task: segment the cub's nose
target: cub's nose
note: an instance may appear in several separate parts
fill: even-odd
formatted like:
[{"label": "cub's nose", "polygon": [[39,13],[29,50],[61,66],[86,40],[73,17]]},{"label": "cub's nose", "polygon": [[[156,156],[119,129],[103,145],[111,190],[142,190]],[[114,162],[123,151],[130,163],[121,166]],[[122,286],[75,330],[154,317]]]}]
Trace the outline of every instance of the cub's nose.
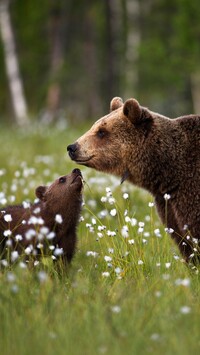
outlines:
[{"label": "cub's nose", "polygon": [[77,144],[75,143],[67,146],[67,150],[69,154],[69,155],[72,160],[75,159],[75,155],[77,148]]},{"label": "cub's nose", "polygon": [[74,173],[78,175],[82,175],[80,169],[76,168],[77,169],[73,169],[72,173]]}]

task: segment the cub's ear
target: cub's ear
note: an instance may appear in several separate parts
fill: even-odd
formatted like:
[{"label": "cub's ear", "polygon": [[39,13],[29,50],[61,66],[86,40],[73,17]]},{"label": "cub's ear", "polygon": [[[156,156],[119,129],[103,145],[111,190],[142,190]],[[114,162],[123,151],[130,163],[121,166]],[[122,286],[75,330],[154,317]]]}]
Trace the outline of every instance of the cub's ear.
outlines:
[{"label": "cub's ear", "polygon": [[35,193],[36,197],[38,197],[41,201],[45,201],[45,193],[47,189],[47,187],[45,186],[40,186],[36,188]]},{"label": "cub's ear", "polygon": [[140,123],[142,114],[142,109],[139,104],[137,100],[133,99],[128,99],[124,104],[123,111],[124,115],[134,124],[136,124]]},{"label": "cub's ear", "polygon": [[123,100],[119,97],[115,97],[111,100],[110,107],[110,112],[115,110],[121,107],[122,105],[123,107]]}]

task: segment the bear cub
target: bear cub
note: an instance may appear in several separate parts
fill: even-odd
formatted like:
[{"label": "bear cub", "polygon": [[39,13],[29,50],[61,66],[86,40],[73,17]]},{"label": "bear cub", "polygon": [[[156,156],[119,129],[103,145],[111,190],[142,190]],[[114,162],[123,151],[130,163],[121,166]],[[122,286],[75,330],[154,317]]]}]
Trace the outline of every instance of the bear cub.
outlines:
[{"label": "bear cub", "polygon": [[[39,201],[28,206],[20,205],[9,206],[0,210],[0,257],[2,258],[6,256],[8,248],[12,251],[16,251],[20,254],[30,254],[34,256],[41,254],[45,255],[51,247],[55,259],[57,254],[61,253],[64,264],[70,263],[75,251],[77,239],[76,230],[80,215],[82,203],[82,199],[83,181],[80,169],[75,169],[68,175],[62,176],[57,179],[49,186],[40,186],[36,188],[35,193]],[[56,249],[58,252],[56,255]]]}]

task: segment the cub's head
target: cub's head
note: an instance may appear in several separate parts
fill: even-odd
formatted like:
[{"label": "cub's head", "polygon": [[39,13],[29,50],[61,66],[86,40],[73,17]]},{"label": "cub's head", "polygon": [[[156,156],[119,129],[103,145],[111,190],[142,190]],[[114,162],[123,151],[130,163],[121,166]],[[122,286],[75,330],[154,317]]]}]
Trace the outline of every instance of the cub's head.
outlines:
[{"label": "cub's head", "polygon": [[124,104],[121,98],[116,97],[111,101],[109,114],[96,121],[89,131],[88,131],[73,144],[69,145],[67,148],[70,158],[77,163],[102,171],[116,174],[114,175],[124,176],[129,168],[128,167],[130,161],[134,161],[139,155],[144,141],[148,135],[151,129],[153,118],[150,111],[140,106],[138,102],[134,99],[129,99]]},{"label": "cub's head", "polygon": [[74,205],[78,210],[78,206],[81,205],[82,199],[83,180],[81,172],[79,169],[74,169],[69,175],[62,176],[57,179],[49,186],[40,186],[36,188],[35,193],[39,200],[45,204],[47,209],[52,213],[61,213],[62,216],[67,213],[68,208],[72,210]]}]

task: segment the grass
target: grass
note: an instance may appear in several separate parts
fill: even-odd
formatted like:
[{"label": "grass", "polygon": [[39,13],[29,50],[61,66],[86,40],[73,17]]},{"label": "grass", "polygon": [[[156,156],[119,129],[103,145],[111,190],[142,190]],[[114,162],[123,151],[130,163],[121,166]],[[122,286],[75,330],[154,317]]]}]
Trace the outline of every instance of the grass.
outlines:
[{"label": "grass", "polygon": [[[23,261],[18,261],[9,267],[0,267],[0,344],[1,354],[63,354],[78,355],[84,353],[88,355],[92,354],[185,354],[196,353],[200,350],[199,325],[200,314],[199,299],[200,283],[198,269],[193,269],[183,263],[176,247],[160,224],[150,195],[126,183],[120,186],[120,180],[114,177],[105,175],[86,168],[81,168],[85,180],[84,197],[85,201],[78,230],[79,241],[77,252],[69,269],[58,273],[55,267],[50,262],[40,263],[31,270],[27,268]],[[34,190],[38,185],[52,182],[56,177],[69,173],[75,166],[66,155],[66,146],[75,140],[86,128],[79,129],[65,128],[37,128],[18,130],[1,127],[0,172],[0,193],[3,192],[8,204],[21,202],[25,200],[34,201]]]}]

